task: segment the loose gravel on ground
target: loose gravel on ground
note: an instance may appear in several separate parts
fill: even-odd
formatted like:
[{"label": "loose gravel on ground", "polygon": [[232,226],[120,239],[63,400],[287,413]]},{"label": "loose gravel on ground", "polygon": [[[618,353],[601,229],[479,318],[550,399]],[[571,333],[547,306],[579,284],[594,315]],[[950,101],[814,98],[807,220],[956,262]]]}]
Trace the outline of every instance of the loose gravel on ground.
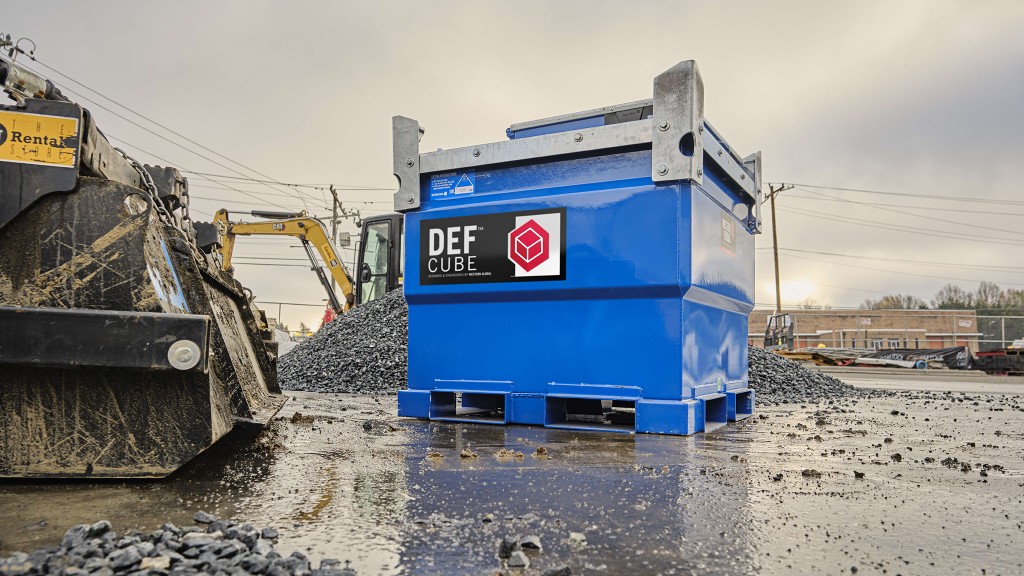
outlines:
[{"label": "loose gravel on ground", "polygon": [[[344,393],[393,394],[406,387],[407,359],[408,310],[401,290],[396,290],[373,302],[359,307],[336,319],[280,360],[278,375],[282,389],[298,391]],[[842,398],[878,396],[881,392],[858,389],[837,379],[806,368],[800,364],[752,345],[749,354],[749,380],[760,404],[811,403]]]},{"label": "loose gravel on ground", "polygon": [[182,576],[200,574],[235,576],[250,574],[264,574],[268,576],[355,576],[355,572],[335,560],[324,559],[315,570],[306,556],[297,551],[284,558],[273,549],[278,533],[272,528],[257,529],[249,525],[239,525],[232,521],[222,521],[204,512],[198,512],[193,519],[199,525],[180,528],[169,523],[150,533],[131,531],[118,535],[107,520],[68,529],[59,546],[43,548],[30,553],[18,552],[6,558],[0,557],[0,576],[34,576],[49,575],[72,576],[112,576],[121,574]]},{"label": "loose gravel on ground", "polygon": [[832,377],[807,368],[800,364],[759,347],[750,346],[748,359],[750,387],[755,390],[757,404],[770,405],[796,403],[813,403],[844,398],[862,398],[891,395],[889,392],[860,389]]},{"label": "loose gravel on ground", "polygon": [[408,312],[402,290],[395,290],[376,300],[357,307],[335,319],[279,360],[278,371],[279,384],[284,390],[314,392],[380,394],[393,394],[406,387],[407,373],[407,338]]},{"label": "loose gravel on ground", "polygon": [[[203,573],[230,576],[252,573],[273,576],[347,576],[355,573],[332,560],[324,560],[316,570],[299,551],[285,558],[273,550],[277,531],[222,521],[200,511],[193,520],[202,526],[179,528],[169,523],[148,534],[132,531],[119,536],[106,521],[70,528],[60,545],[0,559],[0,576],[30,576],[48,574],[64,576],[113,576],[118,574],[183,576]],[[285,390],[367,394],[392,394],[406,387],[407,365],[408,311],[402,290],[396,290],[373,302],[359,307],[333,321],[279,360],[279,382]],[[750,387],[756,391],[758,404],[801,404],[886,394],[881,392],[859,389],[753,345],[749,350]],[[539,548],[539,541],[525,539],[508,549],[507,564],[526,568],[530,561],[520,549]],[[376,423],[366,422],[362,428],[372,432]]]}]

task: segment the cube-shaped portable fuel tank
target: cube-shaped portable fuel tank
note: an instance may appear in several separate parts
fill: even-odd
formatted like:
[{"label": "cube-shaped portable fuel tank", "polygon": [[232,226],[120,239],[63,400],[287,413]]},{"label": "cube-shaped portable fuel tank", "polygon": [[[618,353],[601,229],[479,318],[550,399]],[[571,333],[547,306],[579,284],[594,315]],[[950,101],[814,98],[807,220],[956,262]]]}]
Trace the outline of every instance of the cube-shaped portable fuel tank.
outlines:
[{"label": "cube-shaped portable fuel tank", "polygon": [[400,182],[394,206],[405,214],[405,294],[409,310],[408,389],[399,392],[399,415],[434,419],[673,434],[702,432],[753,413],[754,395],[747,385],[747,319],[754,297],[754,235],[760,232],[760,153],[741,158],[703,118],[703,87],[696,63],[686,60],[655,78],[652,99],[514,125],[507,130],[508,141],[420,153],[422,130],[414,119],[394,117],[394,171]]}]

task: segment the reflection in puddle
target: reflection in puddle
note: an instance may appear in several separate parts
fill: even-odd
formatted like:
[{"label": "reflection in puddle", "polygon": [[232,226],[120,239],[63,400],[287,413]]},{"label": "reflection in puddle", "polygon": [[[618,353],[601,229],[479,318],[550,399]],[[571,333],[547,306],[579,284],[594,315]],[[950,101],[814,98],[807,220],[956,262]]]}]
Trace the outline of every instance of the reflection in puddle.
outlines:
[{"label": "reflection in puddle", "polygon": [[[732,573],[753,572],[753,560],[738,544],[744,540],[746,488],[742,482],[731,482],[720,473],[733,462],[703,456],[702,439],[573,431],[526,427],[414,422],[405,423],[411,444],[408,453],[424,455],[407,461],[412,501],[406,506],[411,521],[403,530],[402,573],[474,573],[485,567],[499,568],[495,547],[502,537],[540,536],[544,551],[531,557],[531,569],[542,570],[567,565],[577,574],[599,569],[611,574],[715,569]],[[464,449],[475,451],[477,458],[460,458]],[[573,540],[572,533],[583,534],[586,545]],[[509,452],[532,455],[524,458],[508,458]]]},{"label": "reflection in puddle", "polygon": [[322,495],[309,512],[303,511],[296,516],[298,520],[304,522],[309,522],[317,520],[325,508],[333,501],[335,493],[337,489],[338,478],[334,468],[327,468],[326,480],[323,482]]},{"label": "reflection in puddle", "polygon": [[[762,409],[756,417],[708,434],[674,437],[400,420],[394,417],[395,398],[303,395],[292,401],[256,445],[213,453],[164,482],[0,484],[0,554],[54,545],[68,526],[107,518],[119,529],[151,530],[167,521],[187,526],[198,509],[280,531],[279,552],[302,551],[314,559],[348,560],[359,574],[486,574],[499,567],[496,545],[504,537],[538,536],[543,550],[530,553],[530,574],[567,564],[575,574],[740,574],[847,573],[853,565],[890,573],[1021,573],[1020,474],[1024,467],[1020,437],[1024,408],[1018,396],[977,397],[981,408],[964,399],[893,399]],[[971,463],[968,471],[942,466],[945,456]],[[314,418],[293,424],[288,417],[297,410]]]}]

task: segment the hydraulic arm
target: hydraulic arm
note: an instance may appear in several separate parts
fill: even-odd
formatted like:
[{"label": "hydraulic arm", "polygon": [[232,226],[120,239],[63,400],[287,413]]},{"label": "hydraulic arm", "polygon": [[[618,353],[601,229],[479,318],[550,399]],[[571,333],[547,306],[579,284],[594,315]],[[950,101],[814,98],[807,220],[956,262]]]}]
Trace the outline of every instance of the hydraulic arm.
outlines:
[{"label": "hydraulic arm", "polygon": [[[253,222],[230,222],[227,210],[221,208],[214,217],[214,222],[220,236],[220,250],[223,262],[222,266],[224,271],[232,271],[232,256],[236,235],[263,235],[296,237],[300,239],[314,270],[327,293],[331,305],[335,312],[340,313],[351,308],[355,301],[353,282],[331,242],[322,223],[307,215],[305,211],[295,213],[252,211],[250,215],[269,221]],[[340,302],[329,280],[314,253],[314,248],[346,298],[344,304]]]}]

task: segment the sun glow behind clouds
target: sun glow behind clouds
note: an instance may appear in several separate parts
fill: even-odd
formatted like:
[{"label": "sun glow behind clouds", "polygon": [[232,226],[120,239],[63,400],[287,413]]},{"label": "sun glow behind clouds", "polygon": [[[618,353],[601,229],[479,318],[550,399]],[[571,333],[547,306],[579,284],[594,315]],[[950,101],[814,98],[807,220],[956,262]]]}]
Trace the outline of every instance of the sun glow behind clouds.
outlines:
[{"label": "sun glow behind clouds", "polygon": [[809,281],[803,280],[783,280],[780,284],[781,298],[784,305],[798,304],[815,295],[815,285]]}]

